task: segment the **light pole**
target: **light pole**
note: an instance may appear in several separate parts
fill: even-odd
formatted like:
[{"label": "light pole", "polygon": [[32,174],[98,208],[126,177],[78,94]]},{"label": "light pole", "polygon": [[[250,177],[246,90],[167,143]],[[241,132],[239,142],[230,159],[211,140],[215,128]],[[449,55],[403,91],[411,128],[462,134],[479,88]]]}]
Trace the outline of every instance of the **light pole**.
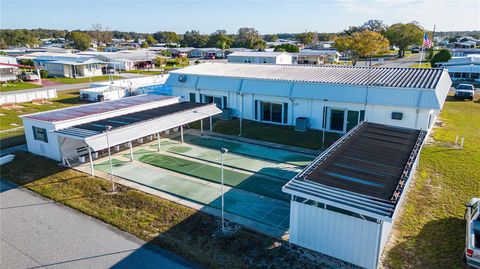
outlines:
[{"label": "light pole", "polygon": [[222,228],[222,232],[225,232],[224,219],[224,153],[225,155],[228,151],[229,150],[225,148],[221,148],[221,189],[221,218]]},{"label": "light pole", "polygon": [[112,126],[107,125],[105,126],[106,130],[106,135],[108,151],[109,158],[110,172],[110,178],[112,185],[112,192],[115,192],[115,185],[113,177],[113,168],[112,163],[111,152],[109,140],[109,130],[112,129]]}]

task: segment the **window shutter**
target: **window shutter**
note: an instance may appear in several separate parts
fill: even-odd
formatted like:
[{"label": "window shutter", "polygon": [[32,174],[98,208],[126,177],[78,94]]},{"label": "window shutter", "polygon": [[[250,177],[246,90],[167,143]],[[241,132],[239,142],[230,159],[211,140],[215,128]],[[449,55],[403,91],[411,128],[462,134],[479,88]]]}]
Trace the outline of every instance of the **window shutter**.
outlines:
[{"label": "window shutter", "polygon": [[365,117],[365,110],[360,110],[360,122],[363,121],[364,121]]},{"label": "window shutter", "polygon": [[324,106],[323,109],[322,125],[322,129],[326,129],[326,122],[328,107]]},{"label": "window shutter", "polygon": [[228,107],[227,104],[227,96],[223,96],[223,109],[227,108]]},{"label": "window shutter", "polygon": [[255,109],[254,107],[255,115],[254,116],[255,120],[258,120],[258,102],[259,101],[255,100]]},{"label": "window shutter", "polygon": [[287,124],[288,122],[288,103],[284,103],[284,112],[283,119],[283,123]]}]

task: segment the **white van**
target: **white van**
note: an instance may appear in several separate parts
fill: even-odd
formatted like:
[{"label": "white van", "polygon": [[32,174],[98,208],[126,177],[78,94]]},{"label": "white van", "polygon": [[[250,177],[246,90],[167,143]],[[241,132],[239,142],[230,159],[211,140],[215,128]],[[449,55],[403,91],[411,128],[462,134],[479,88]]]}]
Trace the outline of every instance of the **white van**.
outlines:
[{"label": "white van", "polygon": [[480,198],[473,198],[467,205],[465,216],[466,224],[466,242],[465,255],[466,263],[470,266],[474,268],[480,268],[480,205]]}]

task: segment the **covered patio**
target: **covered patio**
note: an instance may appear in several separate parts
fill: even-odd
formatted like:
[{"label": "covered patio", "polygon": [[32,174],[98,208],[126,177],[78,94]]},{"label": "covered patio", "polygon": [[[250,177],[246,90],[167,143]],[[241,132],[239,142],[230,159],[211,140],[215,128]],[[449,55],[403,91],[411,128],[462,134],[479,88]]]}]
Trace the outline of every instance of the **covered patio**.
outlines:
[{"label": "covered patio", "polygon": [[161,151],[160,134],[161,132],[169,133],[171,129],[176,131],[180,130],[181,141],[183,142],[183,126],[196,121],[201,121],[201,128],[203,132],[203,119],[212,117],[221,113],[221,110],[214,104],[206,104],[186,102],[182,102],[164,106],[86,123],[77,125],[64,129],[55,131],[59,138],[60,150],[62,158],[62,164],[66,166],[71,166],[70,160],[76,160],[77,155],[80,160],[85,160],[87,155],[90,163],[90,174],[94,177],[94,168],[93,161],[101,151],[107,150],[110,156],[112,147],[115,151],[119,151],[121,146],[130,148],[130,160],[133,161],[133,144],[156,138],[158,151]]}]

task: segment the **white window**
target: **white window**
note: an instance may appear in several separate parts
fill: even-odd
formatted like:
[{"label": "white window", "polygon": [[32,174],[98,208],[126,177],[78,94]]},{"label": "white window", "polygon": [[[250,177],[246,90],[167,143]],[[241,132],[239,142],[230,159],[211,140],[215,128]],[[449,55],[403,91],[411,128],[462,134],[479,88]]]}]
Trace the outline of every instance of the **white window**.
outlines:
[{"label": "white window", "polygon": [[48,143],[48,138],[46,129],[33,126],[32,127],[34,138],[36,140],[42,141]]}]

